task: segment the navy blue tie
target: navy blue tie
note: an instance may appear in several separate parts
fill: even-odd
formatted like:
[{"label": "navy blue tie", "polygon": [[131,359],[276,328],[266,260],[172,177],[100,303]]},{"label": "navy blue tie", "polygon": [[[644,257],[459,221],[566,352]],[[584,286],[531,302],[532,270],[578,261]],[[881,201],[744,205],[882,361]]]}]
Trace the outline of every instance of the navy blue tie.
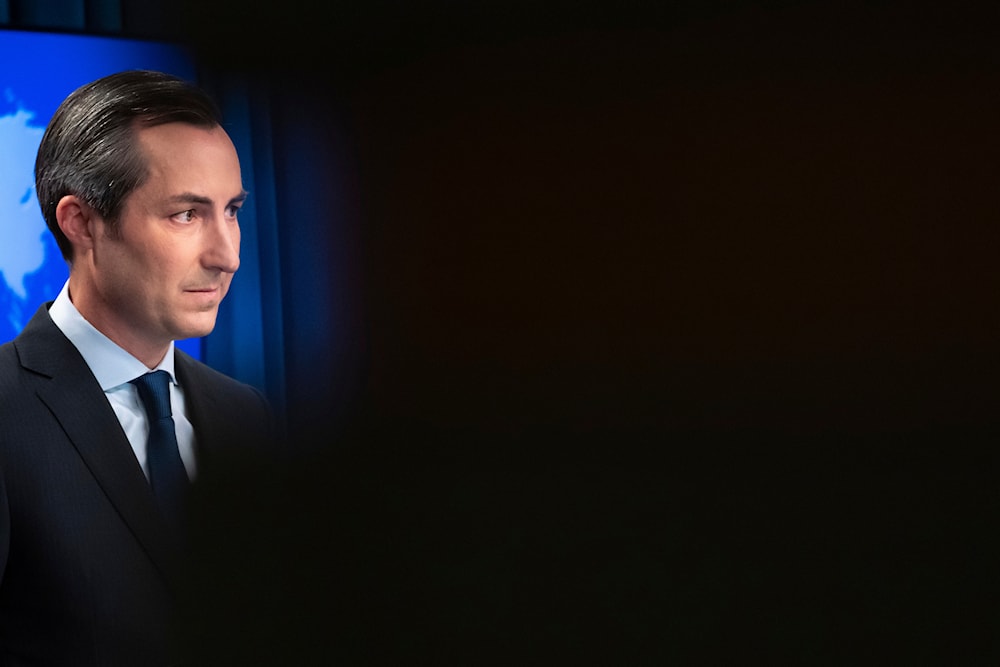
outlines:
[{"label": "navy blue tie", "polygon": [[149,480],[156,500],[166,518],[177,527],[182,526],[183,503],[189,480],[179,453],[170,402],[169,385],[169,373],[159,370],[138,377],[131,382],[137,389],[146,411],[149,422],[149,434],[147,446],[147,461]]}]

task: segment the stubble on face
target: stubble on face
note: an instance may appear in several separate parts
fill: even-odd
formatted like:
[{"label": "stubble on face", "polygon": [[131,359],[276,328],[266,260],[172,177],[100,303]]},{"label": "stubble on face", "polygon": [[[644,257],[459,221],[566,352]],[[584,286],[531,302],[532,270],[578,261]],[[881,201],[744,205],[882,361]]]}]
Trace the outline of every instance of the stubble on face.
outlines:
[{"label": "stubble on face", "polygon": [[137,130],[138,143],[147,160],[148,178],[127,198],[114,230],[101,219],[95,224],[93,248],[81,281],[82,304],[73,299],[82,315],[109,338],[151,367],[159,363],[172,340],[203,336],[214,328],[219,305],[226,294],[239,263],[240,232],[236,212],[245,197],[235,148],[222,128],[205,129],[178,122]]}]

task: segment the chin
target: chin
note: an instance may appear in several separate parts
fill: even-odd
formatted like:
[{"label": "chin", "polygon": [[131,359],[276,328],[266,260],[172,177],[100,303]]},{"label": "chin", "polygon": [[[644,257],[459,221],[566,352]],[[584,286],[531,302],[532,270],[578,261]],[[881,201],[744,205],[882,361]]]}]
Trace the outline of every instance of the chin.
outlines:
[{"label": "chin", "polygon": [[196,338],[205,336],[209,334],[214,330],[216,319],[214,313],[210,320],[203,320],[196,322],[191,322],[184,326],[178,327],[178,334],[174,339]]}]

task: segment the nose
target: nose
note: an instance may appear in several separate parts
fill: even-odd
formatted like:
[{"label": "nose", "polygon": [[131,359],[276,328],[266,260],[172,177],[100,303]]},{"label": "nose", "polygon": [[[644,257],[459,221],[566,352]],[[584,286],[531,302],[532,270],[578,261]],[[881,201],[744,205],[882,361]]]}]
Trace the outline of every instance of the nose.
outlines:
[{"label": "nose", "polygon": [[224,215],[220,215],[205,227],[206,231],[204,241],[205,249],[203,255],[203,264],[208,268],[228,273],[235,273],[239,266],[240,232],[239,225],[236,220],[227,220]]}]

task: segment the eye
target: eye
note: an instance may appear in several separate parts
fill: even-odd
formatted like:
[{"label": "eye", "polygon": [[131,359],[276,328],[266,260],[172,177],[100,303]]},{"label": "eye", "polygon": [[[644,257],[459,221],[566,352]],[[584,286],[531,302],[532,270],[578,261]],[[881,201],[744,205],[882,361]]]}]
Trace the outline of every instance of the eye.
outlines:
[{"label": "eye", "polygon": [[241,207],[241,205],[237,204],[230,204],[225,210],[226,217],[233,219],[236,218]]},{"label": "eye", "polygon": [[170,216],[170,219],[176,222],[185,223],[189,223],[193,221],[195,216],[195,212],[194,209],[191,209],[176,213]]}]

